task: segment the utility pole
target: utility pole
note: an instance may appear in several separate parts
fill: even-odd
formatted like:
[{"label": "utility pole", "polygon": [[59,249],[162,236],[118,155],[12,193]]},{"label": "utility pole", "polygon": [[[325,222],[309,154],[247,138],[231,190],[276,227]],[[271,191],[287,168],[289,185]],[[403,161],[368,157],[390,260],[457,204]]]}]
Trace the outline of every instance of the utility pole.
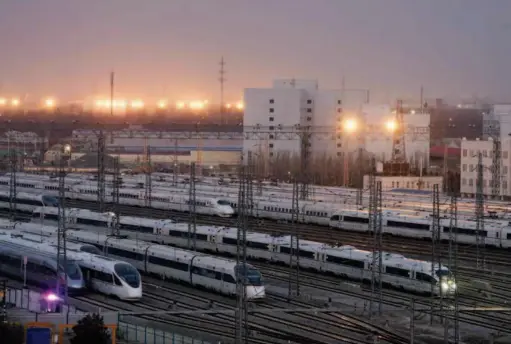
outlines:
[{"label": "utility pole", "polygon": [[97,173],[98,197],[98,204],[100,212],[104,212],[105,208],[105,156],[106,154],[105,139],[103,130],[101,129],[98,135],[98,169]]},{"label": "utility pole", "polygon": [[9,199],[10,221],[16,221],[17,203],[17,189],[16,191],[17,183],[17,154],[16,150],[11,149],[9,152],[9,167],[10,171],[9,194]]},{"label": "utility pole", "polygon": [[248,192],[251,175],[250,167],[251,163],[250,153],[246,163],[242,159],[239,171],[238,215],[237,247],[236,262],[237,293],[236,316],[236,344],[248,343],[248,301],[246,296],[247,276],[247,270],[246,255],[247,246],[248,214],[248,207],[250,202]]},{"label": "utility pole", "polygon": [[119,196],[121,183],[120,172],[120,161],[119,157],[115,157],[113,161],[113,202],[114,212],[115,216],[114,221],[112,228],[112,235],[116,236],[120,236],[120,200]]},{"label": "utility pole", "polygon": [[[439,185],[435,183],[433,190],[433,205],[432,228],[432,248],[431,271],[433,278],[436,278],[436,271],[440,270],[441,264],[440,227],[440,219],[439,196]],[[431,287],[431,308],[430,323],[433,324],[434,317],[433,316],[434,312],[435,304],[434,284],[432,282]],[[443,306],[442,301],[443,297],[441,283],[439,283],[440,295],[440,309],[441,311]]]},{"label": "utility pole", "polygon": [[224,97],[224,85],[227,80],[225,77],[226,73],[225,67],[226,63],[223,56],[222,56],[219,64],[220,66],[219,74],[220,92],[220,114],[221,124],[224,124],[224,114],[225,110]]},{"label": "utility pole", "polygon": [[[449,235],[449,242],[448,263],[450,272],[453,273],[454,280],[457,284],[458,258],[458,249],[457,236],[458,232],[457,227],[457,195],[453,193],[450,200],[450,212]],[[454,338],[449,343],[458,344],[459,342],[459,313],[458,288],[455,288],[453,298],[451,298],[453,313],[452,326],[453,324],[453,334]],[[449,341],[449,322],[445,320],[444,327],[444,340],[447,344]]]},{"label": "utility pole", "polygon": [[299,250],[299,233],[298,224],[300,210],[299,203],[300,191],[298,181],[293,177],[292,204],[292,226],[290,248],[290,256],[288,284],[288,298],[291,299],[295,296],[300,296],[300,278],[299,257],[300,259]]},{"label": "utility pole", "polygon": [[151,152],[151,147],[147,145],[146,144],[145,150],[146,148],[145,155],[145,166],[144,170],[145,176],[145,206],[147,207],[151,207],[152,201],[151,203],[152,193],[152,173]]},{"label": "utility pole", "polygon": [[475,210],[476,220],[476,266],[480,269],[484,269],[484,252],[485,248],[484,225],[484,200],[483,177],[483,168],[484,170],[482,154],[480,151],[478,155],[477,173],[476,186],[476,206]]},{"label": "utility pole", "polygon": [[300,159],[301,165],[301,172],[300,177],[301,181],[300,186],[300,200],[307,200],[309,195],[309,167],[310,153],[311,139],[310,126],[301,126],[302,133],[301,134],[301,155]]},{"label": "utility pole", "polygon": [[188,243],[187,247],[191,250],[196,250],[196,220],[197,216],[196,209],[196,186],[195,182],[196,178],[196,166],[195,162],[191,162],[190,169],[189,194],[189,198],[188,202],[189,208],[188,236]]},{"label": "utility pole", "polygon": [[178,180],[178,162],[179,164],[177,152],[178,146],[178,141],[176,138],[174,141],[174,146],[173,171],[173,185],[176,186],[177,186]]},{"label": "utility pole", "polygon": [[[64,302],[67,304],[68,291],[67,286],[67,272],[66,268],[67,264],[66,232],[66,223],[65,200],[65,185],[66,169],[65,171],[66,161],[65,156],[61,153],[59,164],[59,173],[58,177],[59,185],[59,205],[58,210],[59,214],[58,219],[58,227],[57,250],[57,286],[56,295],[61,295],[61,287],[60,283],[61,279],[60,273],[64,272],[64,279],[66,282],[64,286]],[[63,257],[63,264],[61,264],[61,257]],[[62,265],[63,267],[63,271],[59,270]]]},{"label": "utility pole", "polygon": [[371,295],[369,311],[369,318],[371,319],[373,311],[373,307],[374,303],[378,303],[378,314],[381,315],[382,309],[382,284],[383,262],[382,239],[382,185],[381,181],[376,181],[375,171],[376,169],[376,162],[373,157],[369,186],[370,190],[369,211],[369,232],[373,234],[373,245],[371,271]]}]

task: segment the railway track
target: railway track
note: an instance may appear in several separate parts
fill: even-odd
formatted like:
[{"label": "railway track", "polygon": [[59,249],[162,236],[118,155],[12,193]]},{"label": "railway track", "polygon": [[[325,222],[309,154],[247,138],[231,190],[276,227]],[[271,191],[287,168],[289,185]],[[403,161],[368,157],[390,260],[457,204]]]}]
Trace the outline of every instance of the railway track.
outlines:
[{"label": "railway track", "polygon": [[[339,230],[317,225],[299,224],[297,228],[302,238],[332,244],[352,245],[360,249],[372,250],[370,235],[365,233]],[[430,259],[431,251],[431,242],[424,240],[403,237],[385,236],[383,240],[383,249],[387,251],[401,253],[413,258]],[[185,222],[189,220],[189,214],[180,212],[121,205],[119,210],[122,215],[138,216],[152,218],[172,218]],[[511,266],[511,262],[509,258],[509,251],[490,247],[486,247],[485,257],[488,269],[495,271],[502,270]],[[288,223],[280,223],[266,220],[262,222],[256,219],[250,219],[249,226],[254,231],[276,234],[289,234],[293,227]],[[237,227],[236,218],[225,218],[203,215],[197,215],[197,224],[228,226]],[[465,262],[467,267],[472,267],[476,259],[475,250],[473,246],[460,244],[458,248],[458,259]],[[98,211],[98,204],[94,202],[75,200],[67,200],[67,206]],[[441,243],[440,252],[444,263],[448,258],[448,247],[447,243]]]}]

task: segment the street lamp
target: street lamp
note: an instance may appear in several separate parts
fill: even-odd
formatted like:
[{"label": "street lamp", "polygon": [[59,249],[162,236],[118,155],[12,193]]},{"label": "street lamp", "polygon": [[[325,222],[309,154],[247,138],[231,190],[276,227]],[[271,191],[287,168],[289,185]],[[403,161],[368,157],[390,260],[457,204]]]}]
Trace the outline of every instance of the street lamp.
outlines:
[{"label": "street lamp", "polygon": [[386,129],[390,132],[395,132],[398,127],[398,125],[395,120],[390,120],[385,123],[385,125]]},{"label": "street lamp", "polygon": [[355,132],[357,129],[357,121],[354,119],[348,119],[344,121],[343,126],[344,131],[350,133]]}]

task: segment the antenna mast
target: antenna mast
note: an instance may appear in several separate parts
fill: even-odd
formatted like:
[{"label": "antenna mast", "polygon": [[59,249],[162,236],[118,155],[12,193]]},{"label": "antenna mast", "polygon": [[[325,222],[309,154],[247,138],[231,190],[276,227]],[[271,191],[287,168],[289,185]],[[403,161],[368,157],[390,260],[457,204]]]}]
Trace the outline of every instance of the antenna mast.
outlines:
[{"label": "antenna mast", "polygon": [[224,85],[226,81],[225,75],[226,73],[225,67],[226,63],[223,56],[222,56],[219,64],[220,66],[219,74],[220,90],[220,115],[222,125],[224,122],[224,113],[225,109],[224,104]]}]

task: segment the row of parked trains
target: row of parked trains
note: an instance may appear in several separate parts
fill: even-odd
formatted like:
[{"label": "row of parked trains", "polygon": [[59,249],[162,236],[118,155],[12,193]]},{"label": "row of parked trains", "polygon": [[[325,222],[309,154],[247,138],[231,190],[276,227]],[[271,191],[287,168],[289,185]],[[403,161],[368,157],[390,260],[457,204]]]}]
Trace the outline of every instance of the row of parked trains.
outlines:
[{"label": "row of parked trains", "polygon": [[[334,246],[311,241],[300,240],[298,250],[292,246],[290,236],[274,236],[250,231],[247,235],[247,255],[248,259],[289,265],[291,253],[299,256],[298,263],[301,268],[361,281],[370,281],[372,275],[373,253],[350,246]],[[124,216],[119,219],[121,235],[134,238],[155,244],[186,248],[193,241],[197,250],[203,252],[231,256],[237,253],[238,234],[237,229],[215,226],[196,226],[195,235],[190,236],[188,223],[176,223],[170,220],[157,220]],[[407,258],[402,255],[382,252],[382,283],[397,288],[413,292],[451,295],[456,289],[456,284],[448,268],[444,266],[433,267],[431,262]],[[69,228],[67,236],[84,243],[98,245],[98,235],[111,232],[116,216],[110,213],[99,213],[81,209],[69,209],[66,215]],[[59,218],[58,211],[50,208],[46,209],[41,208],[36,210],[31,223],[20,223],[15,225],[17,229],[35,234],[54,235]],[[126,260],[136,266],[139,249],[134,249],[119,257]]]},{"label": "row of parked trains", "polygon": [[[230,296],[236,295],[236,279],[244,279],[245,295],[250,300],[264,299],[265,293],[261,273],[251,265],[244,265],[228,259],[182,249],[130,239],[69,230],[67,234],[67,265],[66,273],[60,273],[61,278],[67,274],[68,291],[72,294],[90,290],[113,296],[123,300],[139,300],[142,296],[142,285],[139,271],[145,274],[185,283],[195,287],[202,288]],[[4,231],[10,228],[10,235],[4,233],[0,239],[3,249],[9,251],[9,255],[18,262],[24,257],[45,257],[56,264],[57,250],[56,243],[57,227],[28,223],[15,223],[3,220]],[[51,271],[47,270],[44,278],[40,273],[39,269],[35,269],[33,275],[29,274],[30,279],[49,288],[56,288],[56,268]],[[0,272],[19,277],[24,273],[23,264],[14,264],[9,270],[0,263]]]},{"label": "row of parked trains", "polygon": [[[484,229],[478,230],[476,221],[470,218],[458,219],[455,225],[451,225],[450,219],[444,215],[439,222],[441,240],[448,240],[452,236],[458,243],[467,244],[475,244],[478,238],[483,239],[486,245],[502,248],[511,248],[511,226],[508,220],[486,219]],[[317,203],[301,202],[297,218],[299,223],[322,225],[341,230],[364,232],[369,232],[369,218],[367,209],[354,210],[330,209]],[[422,212],[397,212],[384,210],[382,214],[382,232],[386,234],[421,239],[431,239],[434,231],[434,220],[431,214]],[[38,194],[34,189],[24,188],[25,191],[18,192],[15,199],[17,211],[32,215],[34,210],[39,207],[51,209],[58,207],[57,190],[50,194],[51,190],[46,190],[46,194]],[[291,203],[282,202],[274,203],[254,202],[249,212],[255,217],[262,220],[283,221],[292,221],[293,215],[293,208]],[[214,199],[197,196],[195,200],[197,213],[203,214],[225,216],[229,213],[235,213],[238,200]],[[189,207],[189,197],[167,193],[158,198],[154,192],[152,196],[154,201],[150,206],[179,211],[187,211]],[[9,191],[0,189],[0,209],[7,210],[12,206]],[[92,193],[88,193],[81,189],[82,193],[68,193],[68,197],[94,202],[96,196]],[[129,192],[124,190],[121,194],[127,197],[119,199],[126,205],[139,206],[137,198],[128,198]],[[145,192],[139,191],[140,197]],[[173,202],[165,203],[172,198]],[[20,186],[28,187],[28,184],[24,184]]]}]

